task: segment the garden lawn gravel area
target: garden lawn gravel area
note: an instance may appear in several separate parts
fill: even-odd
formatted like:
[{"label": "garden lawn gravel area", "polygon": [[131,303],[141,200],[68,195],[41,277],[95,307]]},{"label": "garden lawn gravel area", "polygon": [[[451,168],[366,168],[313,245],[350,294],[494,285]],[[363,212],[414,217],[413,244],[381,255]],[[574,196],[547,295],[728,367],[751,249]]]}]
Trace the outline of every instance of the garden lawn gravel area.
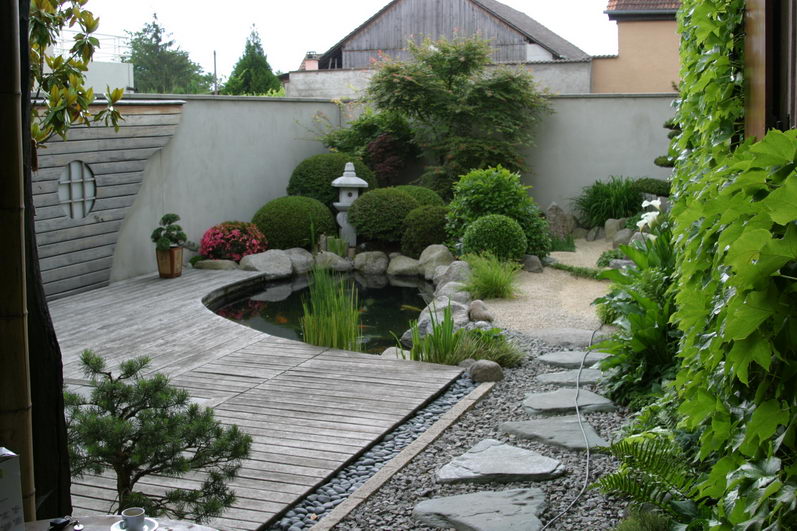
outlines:
[{"label": "garden lawn gravel area", "polygon": [[[502,433],[498,429],[503,422],[527,420],[531,418],[524,410],[521,404],[527,393],[558,390],[558,385],[537,382],[536,375],[562,370],[536,359],[542,354],[563,349],[545,344],[539,340],[517,332],[508,332],[512,339],[528,356],[518,368],[504,370],[505,378],[496,384],[490,393],[443,433],[438,439],[389,480],[383,487],[336,526],[335,530],[420,530],[433,529],[422,525],[410,516],[416,503],[433,498],[484,491],[536,487],[546,492],[546,508],[540,518],[544,524],[567,507],[580,491],[584,481],[585,453],[566,449]],[[533,482],[440,484],[434,479],[437,470],[484,439],[495,439],[560,460],[567,472],[558,478]],[[547,529],[557,530],[609,530],[615,527],[623,515],[626,504],[618,498],[605,496],[595,489],[588,489],[568,513]],[[589,413],[583,416],[595,429],[599,435],[608,441],[616,440],[627,413],[621,409],[613,412]],[[606,454],[592,453],[590,483],[617,467],[614,458]],[[595,385],[583,385],[584,389],[601,392]]]}]

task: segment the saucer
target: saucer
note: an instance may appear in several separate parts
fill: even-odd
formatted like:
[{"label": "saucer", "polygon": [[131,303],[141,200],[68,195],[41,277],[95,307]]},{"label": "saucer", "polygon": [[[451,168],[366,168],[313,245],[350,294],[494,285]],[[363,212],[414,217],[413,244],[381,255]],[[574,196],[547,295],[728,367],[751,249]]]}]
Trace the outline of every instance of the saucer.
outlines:
[{"label": "saucer", "polygon": [[[153,531],[157,529],[158,525],[157,521],[151,518],[145,518],[145,522],[142,531]],[[123,529],[120,525],[123,520],[119,520],[113,524],[110,528],[111,531],[130,531],[127,529]]]}]

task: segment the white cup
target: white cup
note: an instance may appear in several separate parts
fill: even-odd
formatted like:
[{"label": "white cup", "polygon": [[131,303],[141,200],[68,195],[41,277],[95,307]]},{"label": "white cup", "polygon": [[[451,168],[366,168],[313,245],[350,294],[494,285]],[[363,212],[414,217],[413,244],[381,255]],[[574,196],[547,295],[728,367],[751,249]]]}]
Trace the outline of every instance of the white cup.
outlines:
[{"label": "white cup", "polygon": [[144,531],[146,514],[144,509],[139,507],[131,507],[133,508],[128,508],[122,511],[121,515],[123,519],[120,523],[120,527],[128,531]]}]

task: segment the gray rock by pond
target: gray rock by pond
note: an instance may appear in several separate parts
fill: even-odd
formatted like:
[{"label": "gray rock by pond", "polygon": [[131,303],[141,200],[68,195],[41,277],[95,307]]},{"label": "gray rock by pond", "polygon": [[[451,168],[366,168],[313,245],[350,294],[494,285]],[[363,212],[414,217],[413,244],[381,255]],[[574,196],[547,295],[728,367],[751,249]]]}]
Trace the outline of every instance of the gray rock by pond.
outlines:
[{"label": "gray rock by pond", "polygon": [[544,213],[549,225],[551,234],[560,239],[564,239],[572,233],[576,226],[576,220],[572,215],[564,211],[557,203],[553,202]]},{"label": "gray rock by pond", "polygon": [[240,262],[241,269],[251,271],[261,271],[265,280],[272,280],[291,277],[293,275],[291,258],[284,250],[273,249],[261,253],[249,255],[242,258]]},{"label": "gray rock by pond", "polygon": [[547,373],[541,374],[537,376],[536,380],[541,383],[556,385],[560,385],[566,387],[575,387],[577,378],[581,385],[588,384],[595,384],[599,382],[602,377],[603,372],[597,369],[592,369],[586,368],[582,370],[576,369],[571,369],[566,371]]},{"label": "gray rock by pond", "polygon": [[452,281],[445,284],[439,285],[435,293],[435,297],[449,297],[450,300],[466,304],[470,302],[471,298],[470,292],[466,291],[466,285],[460,282]]},{"label": "gray rock by pond", "polygon": [[593,241],[604,238],[604,227],[594,227],[588,231],[586,237],[585,237],[587,241]]},{"label": "gray rock by pond", "polygon": [[353,276],[355,281],[360,285],[366,287],[366,288],[381,289],[388,286],[389,282],[388,277],[384,275],[368,274],[364,274],[356,271]]},{"label": "gray rock by pond", "polygon": [[212,270],[235,270],[239,268],[238,264],[232,260],[201,260],[196,262],[193,267],[197,269]]},{"label": "gray rock by pond", "polygon": [[383,351],[380,357],[388,359],[408,360],[410,359],[410,355],[409,351],[397,348],[398,347],[389,347]]},{"label": "gray rock by pond", "polygon": [[419,261],[403,255],[398,255],[391,259],[387,270],[387,274],[393,276],[414,276],[419,274]]},{"label": "gray rock by pond", "polygon": [[432,320],[433,316],[436,323],[443,323],[445,308],[450,307],[455,330],[462,328],[469,322],[468,311],[468,306],[464,304],[451,299],[446,296],[441,296],[436,298],[422,310],[417,321],[420,334],[423,337],[432,331]]},{"label": "gray rock by pond", "polygon": [[503,380],[504,376],[501,366],[496,362],[489,360],[477,360],[468,367],[468,374],[473,381],[478,383],[487,382],[493,382]]},{"label": "gray rock by pond", "polygon": [[604,225],[604,232],[606,240],[612,241],[611,240],[619,230],[624,227],[626,220],[625,218],[617,219],[611,218],[607,219]]},{"label": "gray rock by pond", "polygon": [[539,488],[525,488],[500,491],[487,491],[425,500],[417,504],[412,511],[412,517],[425,525],[441,528],[453,528],[460,531],[536,531],[542,527],[538,516],[546,509],[545,493]]},{"label": "gray rock by pond", "polygon": [[347,272],[353,270],[353,265],[352,261],[341,257],[334,253],[327,251],[323,251],[318,253],[315,260],[316,266],[323,269],[330,269],[337,272]]},{"label": "gray rock by pond", "polygon": [[539,257],[535,255],[525,255],[523,261],[523,270],[528,272],[537,273],[543,273],[543,264]]},{"label": "gray rock by pond", "polygon": [[616,407],[611,400],[585,389],[566,388],[544,393],[528,393],[522,404],[526,412],[532,415],[542,415],[547,416],[574,413],[577,393],[579,409],[583,413],[605,411],[614,411]]},{"label": "gray rock by pond", "polygon": [[589,352],[586,357],[584,351],[556,351],[541,355],[536,359],[553,366],[565,368],[576,369],[580,367],[583,359],[584,361],[584,367],[590,367],[609,356],[609,354],[596,351]]},{"label": "gray rock by pond", "polygon": [[455,458],[437,471],[437,480],[441,483],[449,483],[466,481],[477,482],[497,481],[501,482],[524,481],[535,481],[549,479],[560,475],[564,472],[564,468],[559,461],[542,455],[533,451],[509,445],[493,439],[486,439],[481,441],[465,453]]},{"label": "gray rock by pond", "polygon": [[263,292],[250,297],[250,300],[264,302],[277,302],[285,300],[293,293],[292,285],[289,281],[288,283],[269,287]]},{"label": "gray rock by pond", "polygon": [[612,244],[615,249],[622,245],[627,245],[630,241],[635,231],[626,228],[622,228],[616,232],[612,238]]},{"label": "gray rock by pond", "polygon": [[445,245],[439,244],[435,244],[427,247],[421,254],[419,260],[419,267],[420,271],[427,280],[432,280],[436,267],[442,265],[448,265],[454,261],[454,257]]},{"label": "gray rock by pond", "polygon": [[477,299],[470,302],[469,307],[469,314],[470,320],[475,322],[484,321],[492,323],[495,319],[494,315],[482,300]]},{"label": "gray rock by pond", "polygon": [[606,447],[610,444],[599,436],[592,426],[582,417],[584,432],[582,433],[578,415],[570,415],[513,422],[504,422],[499,427],[499,431],[515,435],[521,438],[534,440],[553,445],[576,450],[586,449],[584,435],[585,433],[590,448],[601,447]]},{"label": "gray rock by pond", "polygon": [[593,339],[592,344],[596,343],[608,337],[608,332],[599,331],[593,335],[593,330],[570,328],[546,328],[544,329],[536,329],[528,332],[528,335],[539,339],[552,346],[559,346],[567,348],[587,348],[590,344],[590,340]]},{"label": "gray rock by pond", "polygon": [[354,258],[354,269],[368,275],[382,275],[387,271],[389,260],[388,256],[384,252],[378,251],[370,251],[356,254]]},{"label": "gray rock by pond", "polygon": [[312,269],[314,262],[314,258],[312,254],[305,249],[297,247],[285,250],[291,261],[294,275],[301,275],[307,273]]},{"label": "gray rock by pond", "polygon": [[471,274],[471,270],[469,264],[464,261],[455,261],[442,269],[438,266],[433,278],[433,283],[438,286],[453,282],[467,283],[469,281]]}]

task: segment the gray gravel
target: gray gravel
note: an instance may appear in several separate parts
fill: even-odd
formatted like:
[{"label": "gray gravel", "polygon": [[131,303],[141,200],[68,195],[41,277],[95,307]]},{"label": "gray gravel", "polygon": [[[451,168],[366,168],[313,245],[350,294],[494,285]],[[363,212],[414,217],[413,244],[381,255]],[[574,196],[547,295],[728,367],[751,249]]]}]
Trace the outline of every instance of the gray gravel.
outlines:
[{"label": "gray gravel", "polygon": [[[585,461],[583,452],[576,452],[500,433],[498,427],[503,422],[529,419],[521,405],[526,393],[556,390],[557,385],[537,383],[534,378],[536,374],[560,371],[535,360],[540,354],[562,349],[547,346],[540,341],[511,331],[509,336],[530,355],[519,368],[505,370],[505,379],[497,384],[490,394],[443,433],[441,437],[392,478],[378,491],[337,526],[335,530],[430,530],[410,517],[416,503],[432,498],[488,490],[500,490],[529,487],[541,487],[547,495],[547,509],[540,515],[541,522],[546,523],[570,504],[583,485]],[[566,466],[567,473],[559,478],[537,482],[466,484],[438,484],[433,477],[439,468],[485,438],[493,438],[536,451],[559,460]],[[609,530],[615,528],[623,513],[626,504],[618,498],[608,497],[593,489],[588,489],[571,510],[547,529],[556,530]],[[626,411],[620,411],[585,414],[587,420],[604,439],[612,441],[625,421]],[[614,459],[606,455],[592,453],[590,482],[617,467]],[[600,392],[594,385],[584,385],[585,389]]]}]

